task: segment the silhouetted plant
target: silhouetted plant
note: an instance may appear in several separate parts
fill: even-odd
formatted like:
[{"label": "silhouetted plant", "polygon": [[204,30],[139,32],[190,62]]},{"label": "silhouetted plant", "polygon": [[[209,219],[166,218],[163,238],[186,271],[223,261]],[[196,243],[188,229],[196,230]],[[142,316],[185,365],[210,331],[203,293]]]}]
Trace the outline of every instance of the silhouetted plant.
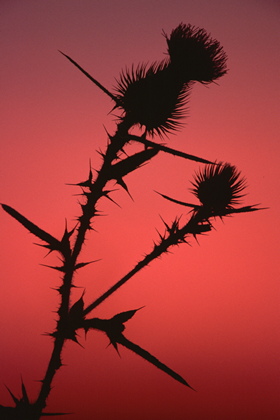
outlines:
[{"label": "silhouetted plant", "polygon": [[197,81],[203,83],[211,83],[227,73],[226,63],[227,57],[222,47],[218,41],[210,37],[204,29],[194,27],[194,26],[181,23],[178,27],[174,29],[169,38],[164,32],[168,46],[168,51],[170,58],[170,64],[178,76],[184,83],[188,83],[191,81]]},{"label": "silhouetted plant", "polygon": [[[78,343],[76,330],[83,329],[86,333],[92,329],[105,332],[110,342],[118,353],[120,345],[129,349],[181,383],[192,388],[181,376],[168,367],[147,351],[124,336],[125,325],[140,308],[119,313],[109,319],[87,318],[87,315],[144,267],[174,246],[188,242],[190,238],[212,231],[212,224],[217,216],[221,218],[236,213],[251,212],[259,209],[255,206],[236,207],[244,195],[245,181],[235,167],[227,163],[217,163],[173,149],[147,138],[148,135],[162,137],[180,128],[182,119],[186,116],[186,104],[194,82],[211,83],[226,73],[226,56],[219,42],[211,38],[205,30],[181,23],[168,37],[164,32],[168,48],[168,55],[165,60],[148,65],[140,64],[122,72],[113,93],[106,88],[66,54],[61,53],[97,86],[114,101],[114,109],[120,109],[121,113],[117,122],[115,135],[108,134],[108,142],[106,150],[102,154],[102,164],[94,180],[91,167],[86,180],[75,184],[82,189],[83,202],[77,225],[70,231],[66,225],[62,239],[58,239],[39,227],[8,205],[2,204],[3,209],[20,223],[30,232],[42,241],[41,246],[59,254],[61,265],[49,266],[63,274],[61,284],[57,290],[60,296],[60,303],[57,312],[57,322],[55,330],[49,334],[53,339],[53,349],[45,375],[41,382],[41,389],[35,402],[30,402],[24,383],[22,382],[22,396],[19,400],[8,388],[15,407],[0,406],[1,419],[16,419],[37,420],[42,416],[62,415],[66,413],[44,413],[54,376],[62,365],[62,351],[66,341],[71,340]],[[207,166],[197,172],[193,181],[191,191],[198,200],[198,204],[186,203],[159,193],[164,198],[174,203],[185,206],[191,209],[188,221],[184,223],[178,216],[170,223],[163,221],[164,229],[150,251],[133,268],[102,295],[85,308],[83,294],[72,306],[69,301],[74,283],[73,274],[91,262],[80,262],[79,257],[84,244],[87,232],[92,230],[91,224],[94,217],[98,216],[97,204],[103,196],[112,200],[111,193],[106,184],[113,179],[129,193],[128,187],[124,180],[125,176],[150,161],[160,152],[166,153],[203,163]],[[128,154],[132,142],[143,144],[143,151]],[[143,129],[143,133],[140,137],[130,131],[135,125]]]}]

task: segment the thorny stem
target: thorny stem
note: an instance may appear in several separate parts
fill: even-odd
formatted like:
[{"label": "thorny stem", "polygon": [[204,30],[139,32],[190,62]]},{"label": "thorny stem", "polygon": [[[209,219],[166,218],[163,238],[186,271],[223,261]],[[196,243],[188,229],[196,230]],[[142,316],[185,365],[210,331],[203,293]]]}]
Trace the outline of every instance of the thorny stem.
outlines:
[{"label": "thorny stem", "polygon": [[44,379],[42,381],[42,386],[38,397],[34,405],[35,409],[35,413],[34,420],[39,420],[41,416],[42,412],[46,405],[46,401],[51,390],[51,384],[56,372],[62,365],[61,360],[61,355],[65,339],[62,335],[58,335],[55,340],[53,349],[52,353]]},{"label": "thorny stem", "polygon": [[47,399],[51,390],[51,385],[54,377],[58,369],[62,366],[61,357],[64,344],[66,339],[65,334],[67,327],[71,290],[73,286],[73,276],[75,269],[75,265],[85,239],[86,232],[90,229],[90,222],[96,211],[95,207],[98,200],[102,197],[104,188],[109,178],[110,165],[124,145],[127,141],[127,137],[129,125],[124,121],[118,124],[117,130],[114,136],[110,138],[110,142],[105,153],[102,166],[95,181],[92,185],[90,193],[85,194],[87,198],[86,204],[81,206],[84,213],[80,216],[77,236],[71,254],[68,259],[64,261],[65,273],[63,280],[63,284],[59,290],[61,294],[61,303],[58,311],[59,319],[57,323],[57,329],[53,335],[55,339],[53,349],[41,388],[40,392],[34,406],[36,414],[33,420],[39,420],[43,409],[45,408]]},{"label": "thorny stem", "polygon": [[110,142],[107,147],[102,166],[100,170],[96,179],[92,185],[90,194],[86,194],[88,202],[83,206],[83,215],[81,216],[80,223],[78,230],[78,233],[73,250],[73,258],[75,262],[81,250],[82,245],[84,241],[86,232],[90,227],[90,219],[94,216],[95,212],[95,206],[98,200],[102,197],[104,188],[109,178],[109,174],[110,166],[113,160],[116,159],[118,153],[122,148],[127,141],[127,134],[129,127],[123,122],[118,125],[117,131],[114,136],[110,138]]},{"label": "thorny stem", "polygon": [[59,319],[57,323],[57,330],[54,334],[55,339],[53,349],[46,372],[42,384],[40,392],[36,401],[34,405],[36,409],[36,415],[35,420],[39,420],[42,412],[46,405],[46,401],[51,390],[52,381],[58,369],[62,366],[61,357],[62,350],[64,345],[65,339],[63,332],[67,321],[67,317],[70,298],[70,292],[72,284],[72,279],[74,270],[73,269],[66,273],[63,280],[63,290],[61,293],[61,302],[60,307],[58,311]]}]

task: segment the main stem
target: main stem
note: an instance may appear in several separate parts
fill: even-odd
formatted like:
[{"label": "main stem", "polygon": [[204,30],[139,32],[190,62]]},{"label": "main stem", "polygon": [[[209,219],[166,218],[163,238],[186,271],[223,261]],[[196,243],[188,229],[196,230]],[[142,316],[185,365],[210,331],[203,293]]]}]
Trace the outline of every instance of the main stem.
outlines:
[{"label": "main stem", "polygon": [[53,349],[37,400],[34,404],[34,416],[32,420],[39,420],[43,410],[46,406],[46,402],[51,390],[51,385],[57,371],[62,366],[61,357],[62,351],[66,340],[65,333],[67,326],[71,292],[73,285],[73,276],[77,260],[80,253],[85,239],[86,233],[90,228],[91,219],[95,214],[97,201],[104,195],[103,190],[110,177],[110,169],[112,161],[117,158],[119,152],[127,141],[129,125],[124,121],[118,124],[116,132],[114,136],[110,137],[110,141],[105,152],[102,166],[95,181],[91,186],[90,193],[85,194],[87,201],[82,207],[83,212],[79,220],[80,221],[77,236],[71,254],[68,259],[64,259],[65,274],[63,279],[63,283],[59,290],[61,297],[61,302],[58,311],[59,318],[57,324],[57,328],[54,334],[54,342]]}]

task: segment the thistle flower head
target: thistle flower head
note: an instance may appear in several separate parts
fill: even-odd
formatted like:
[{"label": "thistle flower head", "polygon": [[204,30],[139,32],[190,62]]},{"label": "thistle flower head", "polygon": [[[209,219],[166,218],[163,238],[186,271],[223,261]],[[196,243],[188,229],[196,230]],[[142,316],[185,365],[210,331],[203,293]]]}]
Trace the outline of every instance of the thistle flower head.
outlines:
[{"label": "thistle flower head", "polygon": [[185,105],[187,101],[188,89],[182,82],[175,78],[166,61],[155,63],[149,66],[145,65],[139,65],[136,69],[132,67],[131,71],[122,72],[116,86],[117,97],[123,111],[122,119],[128,121],[130,125],[138,125],[146,128],[147,132],[152,135],[157,134],[161,136],[173,130],[179,129],[181,125],[180,120],[185,116]]},{"label": "thistle flower head", "polygon": [[136,68],[132,67],[131,71],[126,70],[122,72],[115,88],[116,107],[121,108],[123,112],[121,119],[126,122],[129,126],[138,125],[145,128],[148,133],[152,135],[157,134],[161,136],[171,131],[178,130],[181,125],[181,120],[187,112],[185,107],[192,82],[197,81],[208,84],[226,73],[226,55],[218,41],[212,39],[205,30],[181,23],[177,28],[172,31],[170,37],[164,33],[168,46],[169,58],[164,61],[150,65],[138,65]]},{"label": "thistle flower head", "polygon": [[241,177],[235,166],[233,166],[227,163],[220,163],[216,164],[206,165],[201,171],[197,173],[192,183],[193,187],[191,190],[200,201],[203,207],[209,214],[209,216],[222,216],[226,214],[228,210],[233,209],[240,201],[244,194],[242,193],[245,187],[245,179]]},{"label": "thistle flower head", "polygon": [[211,38],[209,34],[203,29],[181,23],[178,27],[174,29],[169,37],[164,33],[168,46],[168,51],[171,63],[176,69],[179,75],[186,83],[192,80],[201,82],[202,83],[210,83],[224,75],[227,71],[226,64],[227,57],[223,49],[223,48],[217,40]]}]

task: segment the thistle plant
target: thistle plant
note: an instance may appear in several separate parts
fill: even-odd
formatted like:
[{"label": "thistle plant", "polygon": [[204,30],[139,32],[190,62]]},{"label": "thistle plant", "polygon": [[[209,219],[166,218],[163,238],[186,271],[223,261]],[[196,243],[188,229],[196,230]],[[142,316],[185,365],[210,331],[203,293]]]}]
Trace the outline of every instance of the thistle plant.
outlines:
[{"label": "thistle plant", "polygon": [[[172,248],[211,231],[216,218],[224,218],[231,215],[259,210],[256,205],[240,206],[246,185],[245,179],[232,164],[224,162],[213,162],[167,146],[158,141],[179,130],[187,113],[187,104],[195,82],[206,84],[214,82],[227,73],[227,57],[220,43],[214,39],[203,29],[182,23],[169,34],[163,33],[167,44],[167,53],[164,60],[147,65],[140,64],[122,72],[111,92],[94,78],[69,56],[60,52],[113,101],[113,110],[118,113],[115,132],[111,134],[107,133],[107,147],[101,152],[102,163],[95,176],[91,166],[86,180],[74,184],[81,189],[82,200],[76,225],[69,229],[67,223],[62,238],[57,238],[37,225],[8,205],[2,203],[2,208],[41,241],[40,245],[57,255],[60,263],[52,268],[62,274],[61,283],[57,290],[59,297],[59,307],[57,311],[56,327],[49,335],[54,343],[45,374],[41,381],[40,391],[35,401],[30,401],[25,384],[21,383],[22,398],[17,398],[14,392],[8,389],[14,403],[11,407],[0,406],[1,419],[16,419],[37,420],[44,416],[62,415],[67,413],[64,407],[61,413],[49,413],[45,411],[48,397],[51,391],[53,379],[62,366],[63,350],[69,339],[79,344],[76,331],[83,330],[89,334],[91,330],[100,330],[106,334],[110,343],[119,352],[122,346],[137,354],[188,388],[193,389],[191,385],[180,375],[138,344],[131,341],[124,335],[125,325],[136,313],[140,308],[120,312],[108,320],[94,317],[94,309],[114,293],[142,269]],[[85,290],[75,304],[71,303],[72,290],[77,284],[78,278],[77,274],[87,265],[91,263],[80,259],[81,250],[89,236],[94,236],[93,227],[94,220],[99,214],[100,201],[104,196],[113,201],[112,191],[107,185],[112,179],[130,195],[129,188],[125,177],[153,160],[160,153],[165,153],[187,160],[192,160],[204,165],[195,175],[190,185],[190,190],[198,203],[187,203],[168,196],[163,192],[157,192],[173,206],[176,212],[178,205],[187,207],[188,219],[185,223],[181,217],[175,216],[171,222],[163,221],[163,231],[159,233],[151,248],[137,264],[102,295],[86,307],[84,301]],[[132,146],[137,142],[141,148],[137,153]]]}]

